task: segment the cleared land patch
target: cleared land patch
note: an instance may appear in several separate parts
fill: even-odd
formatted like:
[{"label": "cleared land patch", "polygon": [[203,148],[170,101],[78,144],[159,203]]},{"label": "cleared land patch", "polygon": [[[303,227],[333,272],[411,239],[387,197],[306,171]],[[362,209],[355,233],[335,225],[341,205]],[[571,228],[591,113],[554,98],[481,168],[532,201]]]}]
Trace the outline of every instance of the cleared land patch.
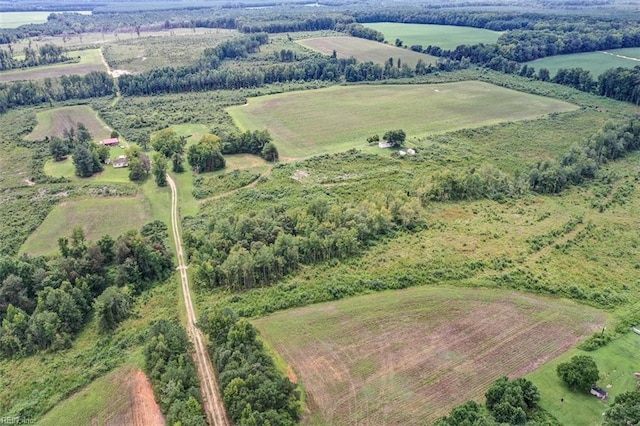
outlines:
[{"label": "cleared land patch", "polygon": [[36,230],[27,240],[21,248],[20,252],[35,255],[51,254],[58,249],[58,238],[70,236],[73,228],[80,226],[84,231],[87,239],[94,241],[106,234],[110,235],[114,238],[131,229],[138,229],[148,221],[151,215],[149,202],[141,197],[118,197],[116,198],[93,198],[62,202],[54,208]]},{"label": "cleared land patch", "polygon": [[156,403],[151,384],[144,373],[132,365],[125,365],[98,379],[82,390],[69,397],[58,405],[37,424],[55,426],[68,423],[71,418],[74,424],[99,424],[143,426],[151,425],[160,426],[165,424],[159,405]]},{"label": "cleared land patch", "polygon": [[28,140],[42,140],[46,137],[57,136],[62,137],[64,129],[76,128],[78,122],[82,122],[86,126],[93,136],[95,141],[98,141],[110,137],[111,129],[98,117],[96,112],[91,107],[84,105],[79,106],[61,107],[38,112],[36,115],[38,124],[30,134],[24,138]]},{"label": "cleared land patch", "polygon": [[[22,25],[31,24],[46,23],[49,15],[54,12],[44,11],[21,11],[19,12],[2,12],[0,19],[0,28],[16,28]],[[91,11],[75,11],[66,13],[74,13],[90,15]]]},{"label": "cleared land patch", "polygon": [[338,58],[348,58],[353,57],[360,62],[365,62],[370,61],[376,63],[384,63],[390,58],[394,58],[394,65],[397,64],[398,59],[412,68],[422,59],[425,64],[435,64],[437,59],[436,57],[369,40],[354,37],[342,36],[337,36],[333,37],[325,37],[313,38],[297,41],[302,45],[306,47],[320,52],[327,55],[331,55],[335,51]]},{"label": "cleared land patch", "polygon": [[519,376],[531,371],[541,364],[558,356],[582,338],[602,326],[606,316],[596,310],[562,300],[542,298],[510,292],[481,289],[419,287],[395,292],[387,292],[278,313],[255,321],[264,337],[293,367],[307,393],[307,401],[315,424],[428,424],[455,406],[469,399],[481,399],[489,384],[500,375]]},{"label": "cleared land patch", "polygon": [[593,77],[596,78],[607,70],[611,68],[621,67],[626,68],[632,68],[640,64],[640,48],[626,48],[624,49],[616,49],[605,51],[552,56],[528,62],[527,65],[532,66],[537,70],[541,68],[547,68],[550,72],[552,77],[556,74],[559,69],[581,68],[590,71]]},{"label": "cleared land patch", "polygon": [[459,45],[472,45],[480,43],[492,44],[496,42],[501,33],[489,30],[468,27],[439,25],[417,24],[389,23],[367,23],[363,26],[374,29],[384,34],[386,41],[392,43],[397,39],[402,40],[405,46],[420,45],[426,48],[428,45],[438,46],[444,49],[454,49]]},{"label": "cleared land patch", "polygon": [[537,118],[556,112],[563,112],[578,109],[575,105],[554,99],[519,92],[476,81],[422,85],[375,85],[338,87],[265,96],[249,99],[246,105],[229,107],[227,110],[241,130],[268,129],[273,136],[282,157],[300,158],[350,149],[366,147],[366,137],[376,134],[383,135],[387,130],[402,129],[407,133],[408,139],[456,130],[495,124],[501,122]]},{"label": "cleared land patch", "polygon": [[79,58],[79,62],[54,64],[28,68],[5,71],[0,73],[0,82],[6,82],[22,80],[41,80],[45,78],[53,78],[65,75],[84,75],[94,71],[108,71],[101,59],[100,49],[88,49],[79,51],[71,51],[66,54],[71,58]]}]

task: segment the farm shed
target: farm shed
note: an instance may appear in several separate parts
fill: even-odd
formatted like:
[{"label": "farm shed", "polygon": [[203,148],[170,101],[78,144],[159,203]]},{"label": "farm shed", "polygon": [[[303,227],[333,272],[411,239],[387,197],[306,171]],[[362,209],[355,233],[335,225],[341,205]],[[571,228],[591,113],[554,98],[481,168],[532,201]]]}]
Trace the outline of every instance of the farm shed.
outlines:
[{"label": "farm shed", "polygon": [[111,147],[111,146],[115,146],[119,145],[119,139],[117,138],[108,138],[110,139],[105,139],[100,141],[100,144]]}]

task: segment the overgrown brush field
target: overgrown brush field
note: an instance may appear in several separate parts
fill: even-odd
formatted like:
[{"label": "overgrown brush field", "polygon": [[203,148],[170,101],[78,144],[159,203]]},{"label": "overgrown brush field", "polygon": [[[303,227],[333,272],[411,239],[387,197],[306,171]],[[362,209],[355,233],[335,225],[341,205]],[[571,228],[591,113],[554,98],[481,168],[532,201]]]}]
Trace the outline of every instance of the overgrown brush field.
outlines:
[{"label": "overgrown brush field", "polygon": [[96,142],[103,139],[110,137],[111,129],[98,117],[96,112],[91,107],[84,105],[61,107],[41,111],[37,113],[37,125],[33,130],[25,139],[30,140],[42,140],[48,136],[50,137],[55,136],[62,137],[64,129],[76,128],[78,122],[82,122],[87,128],[93,136]]},{"label": "overgrown brush field", "polygon": [[106,234],[116,238],[123,233],[132,229],[138,229],[150,220],[150,204],[143,196],[133,197],[91,198],[79,200],[64,201],[55,206],[36,231],[31,234],[21,249],[21,253],[27,253],[33,256],[52,254],[58,250],[58,239],[62,237],[70,238],[72,230],[76,227],[81,227],[88,239],[94,241]]},{"label": "overgrown brush field", "polygon": [[265,337],[292,366],[304,386],[312,424],[355,424],[374,420],[381,424],[420,424],[430,423],[456,405],[470,399],[481,399],[490,382],[503,375],[520,376],[562,353],[580,339],[602,326],[606,317],[595,310],[559,299],[548,299],[501,291],[442,287],[428,288],[422,287],[393,292],[386,292],[279,313],[255,321]]},{"label": "overgrown brush field", "polygon": [[425,48],[430,45],[440,47],[443,49],[454,49],[459,45],[472,45],[480,43],[492,44],[496,42],[501,33],[484,29],[456,26],[438,25],[391,23],[383,22],[385,23],[367,23],[363,25],[381,32],[385,37],[385,41],[393,44],[396,39],[400,39],[405,46],[420,45]]},{"label": "overgrown brush field", "polygon": [[387,130],[404,129],[409,140],[430,134],[488,125],[508,121],[538,118],[549,114],[574,110],[576,106],[559,100],[527,94],[476,81],[431,85],[380,85],[333,87],[319,90],[288,93],[249,99],[246,105],[229,107],[227,111],[242,130],[269,129],[283,157],[297,158],[349,149],[367,147],[366,138],[375,134],[383,135]]},{"label": "overgrown brush field", "polygon": [[528,62],[527,65],[531,66],[538,70],[541,68],[547,68],[553,77],[559,69],[581,68],[590,71],[595,80],[602,73],[611,68],[623,67],[624,68],[632,68],[640,64],[640,48],[626,48],[624,49],[616,49],[605,51],[552,56]]},{"label": "overgrown brush field", "polygon": [[77,59],[77,61],[73,62],[39,66],[29,68],[12,70],[0,72],[0,82],[5,82],[21,80],[41,80],[47,78],[53,78],[65,75],[84,75],[94,71],[105,71],[107,70],[102,60],[100,49],[85,49],[87,50],[71,51],[66,54],[73,59]]},{"label": "overgrown brush field", "polygon": [[370,61],[376,63],[383,63],[393,57],[395,66],[399,59],[401,64],[406,64],[413,69],[420,59],[427,65],[436,63],[437,58],[432,56],[365,39],[345,36],[336,36],[334,37],[323,37],[304,39],[298,41],[301,45],[320,52],[326,55],[332,55],[335,50],[338,58],[348,58],[353,57],[359,62],[365,62]]}]

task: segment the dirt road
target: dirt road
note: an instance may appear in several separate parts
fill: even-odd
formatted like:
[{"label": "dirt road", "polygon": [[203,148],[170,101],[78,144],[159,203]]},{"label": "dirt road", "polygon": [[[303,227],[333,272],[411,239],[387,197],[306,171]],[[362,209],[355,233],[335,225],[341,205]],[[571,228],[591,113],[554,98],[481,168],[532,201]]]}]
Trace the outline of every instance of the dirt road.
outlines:
[{"label": "dirt road", "polygon": [[187,318],[187,332],[194,347],[194,359],[200,382],[204,408],[209,424],[216,426],[225,426],[230,425],[218,390],[217,379],[213,370],[211,361],[201,332],[196,325],[196,317],[190,294],[188,279],[179,230],[179,223],[177,203],[177,189],[175,183],[168,174],[167,179],[172,192],[171,216],[173,235],[176,247],[178,262],[178,269],[180,273],[182,289],[185,303]]}]

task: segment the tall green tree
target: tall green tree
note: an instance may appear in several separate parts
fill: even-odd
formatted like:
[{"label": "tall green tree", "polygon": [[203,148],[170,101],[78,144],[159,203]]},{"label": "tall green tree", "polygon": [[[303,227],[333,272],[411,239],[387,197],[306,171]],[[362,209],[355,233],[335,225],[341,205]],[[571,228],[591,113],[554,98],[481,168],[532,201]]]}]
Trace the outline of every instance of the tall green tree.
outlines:
[{"label": "tall green tree", "polygon": [[204,135],[197,144],[190,146],[187,155],[188,161],[195,173],[203,173],[221,169],[225,167],[225,161],[220,149],[220,139],[214,135]]},{"label": "tall green tree", "polygon": [[175,153],[183,154],[186,143],[186,139],[178,136],[172,128],[167,128],[157,132],[151,139],[151,145],[153,149],[163,154],[166,158],[170,158]]},{"label": "tall green tree", "polygon": [[167,170],[167,161],[165,157],[160,153],[156,153],[153,155],[153,159],[151,171],[154,177],[156,183],[159,187],[163,187],[167,185],[167,180],[166,176]]},{"label": "tall green tree", "polygon": [[80,177],[89,177],[93,175],[94,171],[94,166],[95,164],[93,155],[88,148],[83,145],[78,145],[73,152],[73,161],[75,168],[75,174]]},{"label": "tall green tree", "polygon": [[578,390],[589,391],[592,386],[595,385],[599,378],[599,370],[593,358],[586,355],[573,356],[570,362],[562,363],[557,366],[557,374],[570,388]]},{"label": "tall green tree", "polygon": [[638,425],[640,417],[640,390],[635,390],[622,393],[616,397],[613,404],[605,411],[604,424],[606,426],[621,426]]},{"label": "tall green tree", "polygon": [[65,141],[58,137],[55,136],[50,139],[49,144],[49,150],[55,161],[60,161],[66,158],[70,151],[69,145]]},{"label": "tall green tree", "polygon": [[101,332],[105,333],[113,330],[124,320],[130,315],[131,308],[130,304],[129,295],[117,287],[112,286],[107,288],[96,300],[94,306],[96,316],[98,320],[98,327]]}]

